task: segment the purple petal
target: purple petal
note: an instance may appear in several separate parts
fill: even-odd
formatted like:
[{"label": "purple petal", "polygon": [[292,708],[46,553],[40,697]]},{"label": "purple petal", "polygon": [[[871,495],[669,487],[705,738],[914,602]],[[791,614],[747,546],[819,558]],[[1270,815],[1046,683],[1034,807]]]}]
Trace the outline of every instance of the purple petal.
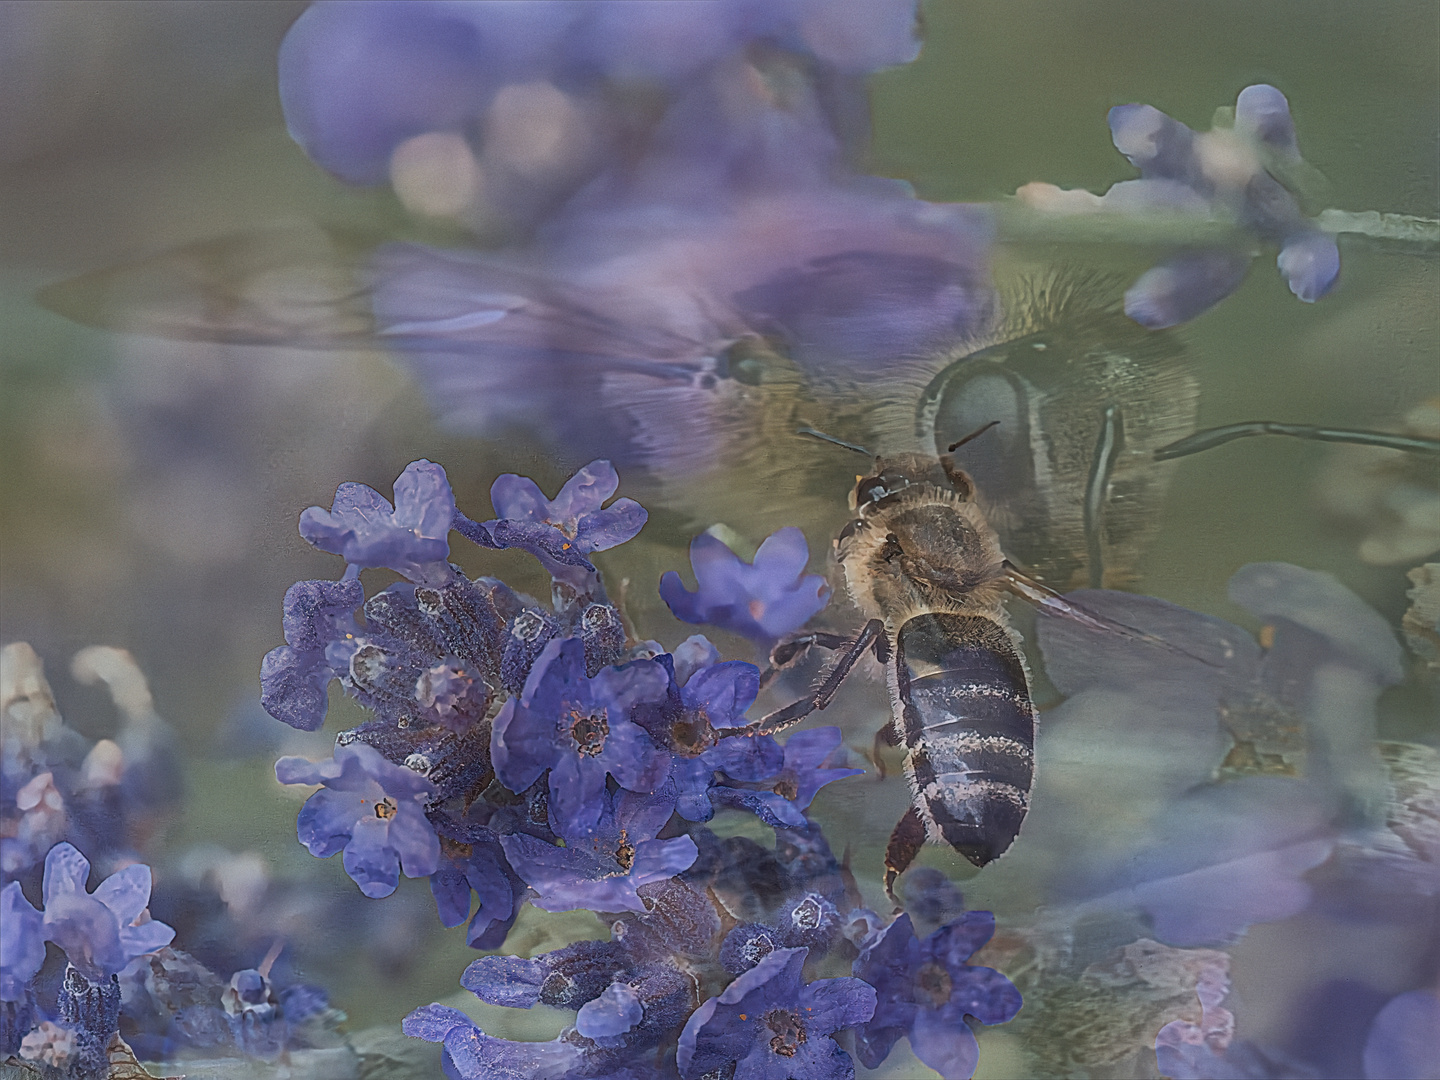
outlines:
[{"label": "purple petal", "polygon": [[963,1016],[968,1015],[987,1025],[1006,1023],[1018,1013],[1022,1004],[1020,992],[1006,976],[988,967],[967,965],[951,969],[952,989],[948,1004],[944,1006],[956,1026],[963,1025]]},{"label": "purple petal", "polygon": [[1242,90],[1236,99],[1235,120],[1236,130],[1254,137],[1290,160],[1299,160],[1299,154],[1295,131],[1287,99],[1281,91],[1267,84],[1256,84]]},{"label": "purple petal", "polygon": [[911,1046],[917,1058],[943,1076],[955,1080],[970,1080],[978,1063],[979,1049],[975,1036],[963,1022],[958,1024],[939,1010],[921,1009],[917,1013],[910,1034]]},{"label": "purple petal", "polygon": [[549,505],[549,519],[556,523],[577,521],[583,516],[599,510],[605,501],[613,496],[619,485],[619,475],[608,460],[596,460],[583,467],[567,480],[555,499]]},{"label": "purple petal", "polygon": [[301,731],[314,731],[323,726],[328,707],[327,686],[336,675],[323,659],[323,654],[298,652],[286,644],[270,651],[263,659],[260,675],[262,705],[270,716]]},{"label": "purple petal", "polygon": [[693,865],[698,855],[698,847],[690,836],[682,836],[665,840],[646,840],[636,845],[635,859],[630,876],[635,887],[676,876]]},{"label": "purple petal", "polygon": [[641,530],[648,520],[648,512],[639,503],[627,498],[617,499],[610,507],[585,515],[578,520],[576,531],[576,544],[584,553],[610,549],[631,539]]},{"label": "purple petal", "polygon": [[600,820],[605,786],[606,769],[599,761],[582,758],[575,754],[565,754],[558,758],[550,773],[550,811],[556,823],[556,832],[567,840],[594,835]]},{"label": "purple petal", "polygon": [[713,726],[720,728],[743,724],[743,715],[759,693],[759,670],[755,665],[743,662],[733,661],[707,667],[696,672],[684,685],[683,701],[691,707],[704,710]]},{"label": "purple petal", "polygon": [[60,893],[46,902],[44,916],[45,937],[64,950],[70,962],[93,980],[107,974],[117,973],[128,961],[119,936],[119,927],[111,911],[83,891]]},{"label": "purple petal", "polygon": [[65,895],[86,895],[86,888],[90,867],[88,860],[72,845],[67,842],[52,847],[46,856],[42,890],[43,902],[47,911],[56,900]]},{"label": "purple petal", "polygon": [[119,940],[126,962],[135,957],[151,953],[168,945],[174,940],[176,933],[175,929],[164,923],[152,919],[137,925],[121,925],[119,929]]},{"label": "purple petal", "polygon": [[1440,1080],[1440,997],[1432,990],[1416,990],[1392,998],[1374,1019],[1364,1046],[1363,1061],[1366,1080]]},{"label": "purple petal", "polygon": [[149,903],[151,888],[151,872],[149,866],[142,864],[132,864],[107,878],[96,889],[93,896],[111,909],[120,925],[124,926],[133,922]]},{"label": "purple petal", "polygon": [[612,982],[600,996],[591,1000],[581,1007],[576,1018],[575,1029],[581,1036],[597,1040],[622,1035],[634,1028],[643,1016],[643,1010],[639,996],[634,988],[624,982]]},{"label": "purple petal", "polygon": [[801,990],[800,1001],[805,1010],[807,1028],[816,1033],[827,1034],[864,1023],[874,1015],[877,1003],[876,990],[861,979],[852,977],[840,977],[814,981]]},{"label": "purple petal", "polygon": [[405,875],[412,878],[427,877],[436,871],[439,863],[440,848],[437,835],[419,805],[412,803],[402,803],[389,823],[388,843],[399,854]]},{"label": "purple petal", "polygon": [[350,839],[343,849],[342,861],[346,872],[355,882],[363,894],[372,898],[382,898],[394,892],[399,882],[400,871],[398,854],[389,846],[387,823],[372,816],[354,821]]},{"label": "purple petal", "polygon": [[495,717],[491,740],[492,764],[499,779],[513,792],[526,791],[557,758],[557,749],[554,724],[534,715],[511,699]]},{"label": "purple petal", "polygon": [[446,928],[452,928],[465,922],[470,915],[471,897],[471,888],[462,870],[447,862],[440,866],[430,878],[432,894],[435,900],[440,921]]},{"label": "purple petal", "polygon": [[993,936],[995,928],[995,917],[990,911],[969,911],[935,931],[924,943],[924,949],[948,968],[959,970],[972,955],[985,945]]},{"label": "purple petal", "polygon": [[534,481],[528,477],[512,474],[502,474],[493,482],[490,493],[491,502],[497,518],[503,519],[545,522],[549,516],[550,504]]},{"label": "purple petal", "polygon": [[1160,329],[1173,326],[1198,316],[1237,289],[1249,268],[1249,255],[1213,251],[1185,253],[1154,267],[1141,276],[1125,293],[1124,310],[1126,315],[1147,328]]},{"label": "purple petal", "polygon": [[1114,106],[1109,112],[1108,119],[1115,147],[1148,178],[1188,179],[1192,168],[1195,134],[1192,130],[1151,106],[1143,104]]},{"label": "purple petal", "polygon": [[396,523],[410,529],[417,539],[427,539],[444,542],[448,536],[456,510],[454,496],[443,468],[425,459],[420,459],[408,465],[394,484]]},{"label": "purple petal", "polygon": [[1328,292],[1337,280],[1340,268],[1340,255],[1334,238],[1328,234],[1318,231],[1300,233],[1286,240],[1277,258],[1277,266],[1295,296],[1304,302],[1313,303]]},{"label": "purple petal", "polygon": [[402,1022],[402,1029],[406,1035],[432,1042],[442,1042],[454,1027],[474,1027],[473,1023],[468,1016],[459,1010],[437,1004],[418,1007],[405,1017]]},{"label": "purple petal", "polygon": [[625,790],[649,794],[657,791],[664,783],[670,772],[670,754],[657,746],[642,728],[628,721],[612,724],[603,751],[595,760],[606,768]]},{"label": "purple petal", "polygon": [[45,960],[44,933],[42,927],[42,915],[24,897],[20,884],[12,881],[0,889],[0,1001],[21,1001],[25,997],[27,985],[39,970]]}]

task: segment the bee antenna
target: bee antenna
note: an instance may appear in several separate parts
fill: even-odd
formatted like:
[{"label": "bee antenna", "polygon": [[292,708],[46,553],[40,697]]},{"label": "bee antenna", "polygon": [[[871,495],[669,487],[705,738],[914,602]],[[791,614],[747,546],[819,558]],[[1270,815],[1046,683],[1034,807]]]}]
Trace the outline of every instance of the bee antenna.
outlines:
[{"label": "bee antenna", "polygon": [[975,439],[992,428],[1001,424],[999,419],[991,421],[952,444],[947,449],[947,453],[952,453],[958,448]]},{"label": "bee antenna", "polygon": [[797,434],[810,436],[827,442],[865,455],[869,457],[874,456],[865,448],[856,444],[845,441],[808,426],[803,426],[797,429]]}]

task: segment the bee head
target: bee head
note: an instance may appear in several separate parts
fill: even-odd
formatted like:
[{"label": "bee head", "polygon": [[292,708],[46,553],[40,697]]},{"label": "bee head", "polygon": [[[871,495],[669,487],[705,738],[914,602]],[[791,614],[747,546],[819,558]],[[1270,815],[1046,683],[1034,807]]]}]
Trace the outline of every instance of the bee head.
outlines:
[{"label": "bee head", "polygon": [[906,454],[888,458],[876,457],[874,470],[870,475],[859,478],[850,498],[850,506],[862,517],[893,505],[907,493],[916,493],[928,486],[943,491],[953,491],[966,501],[973,499],[974,487],[967,474],[956,466],[949,454],[938,458],[916,454]]}]

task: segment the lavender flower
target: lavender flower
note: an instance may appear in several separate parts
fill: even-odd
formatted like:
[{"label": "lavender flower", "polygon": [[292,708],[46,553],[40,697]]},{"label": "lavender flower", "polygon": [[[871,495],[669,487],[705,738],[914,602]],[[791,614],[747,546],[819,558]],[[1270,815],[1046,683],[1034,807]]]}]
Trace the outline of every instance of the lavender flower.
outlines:
[{"label": "lavender flower", "polygon": [[[1305,216],[1292,191],[1307,168],[1300,157],[1286,97],[1274,87],[1258,83],[1240,91],[1233,113],[1233,126],[1218,126],[1201,135],[1146,104],[1121,105],[1110,110],[1109,119],[1114,145],[1141,171],[1142,179],[1114,184],[1103,197],[1034,183],[1017,192],[1025,202],[1064,212],[1107,210],[1122,212],[1178,211],[1223,218],[1281,248],[1276,264],[1297,298],[1312,303],[1331,289],[1340,271],[1336,241]],[[1149,328],[1169,327],[1197,316],[1239,287],[1252,257],[1244,251],[1185,250],[1147,272],[1125,294],[1125,312]]]},{"label": "lavender flower", "polygon": [[349,565],[348,576],[368,567],[390,567],[418,584],[444,585],[453,573],[447,561],[449,550],[448,535],[455,516],[455,499],[442,467],[423,459],[410,463],[394,484],[395,506],[368,485],[347,482],[338,486],[330,512],[314,506],[301,513],[300,534],[318,549],[343,556]]},{"label": "lavender flower", "polygon": [[401,1023],[406,1035],[444,1044],[443,1062],[447,1075],[462,1080],[491,1080],[498,1076],[522,1076],[536,1080],[559,1080],[581,1061],[581,1051],[561,1040],[542,1042],[514,1042],[485,1035],[462,1011],[433,1003],[414,1010]]},{"label": "lavender flower", "polygon": [[826,727],[800,731],[791,735],[784,747],[784,764],[779,772],[758,781],[746,783],[739,776],[727,776],[711,789],[711,799],[718,805],[734,806],[750,810],[766,823],[776,828],[800,828],[809,824],[805,813],[820,788],[833,781],[865,772],[844,766],[848,758],[839,727]]},{"label": "lavender flower", "polygon": [[969,912],[922,940],[916,938],[908,913],[900,915],[854,963],[854,973],[874,987],[879,1003],[873,1015],[856,1034],[857,1055],[868,1068],[877,1068],[902,1036],[908,1036],[917,1057],[944,1076],[964,1080],[974,1073],[980,1049],[964,1018],[969,1015],[987,1025],[1008,1022],[1021,1008],[1021,995],[1006,977],[990,968],[969,965],[966,961],[993,936],[995,922],[991,912]]},{"label": "lavender flower", "polygon": [[283,784],[323,784],[302,808],[297,821],[298,838],[314,856],[327,858],[342,850],[344,869],[365,895],[374,898],[389,896],[397,887],[401,868],[407,877],[427,877],[437,871],[441,845],[423,810],[434,793],[434,785],[412,769],[392,764],[371,747],[360,742],[338,747],[332,760],[315,763],[299,757],[282,757],[276,764],[276,778]]},{"label": "lavender flower", "polygon": [[[497,948],[501,946],[518,913],[519,903],[514,877],[497,838],[491,838],[464,843],[441,836],[440,841],[441,863],[429,880],[441,923],[447,927],[455,927],[469,919],[467,942],[471,947],[481,949]],[[470,916],[470,895],[472,891],[478,895],[479,905]]]},{"label": "lavender flower", "polygon": [[677,1060],[682,1078],[694,1080],[733,1062],[735,1080],[762,1080],[782,1076],[802,1080],[840,1080],[855,1075],[852,1060],[830,1037],[834,1032],[862,1024],[876,1012],[876,991],[861,980],[849,977],[802,983],[801,973],[808,949],[776,949],[734,980],[722,994],[703,1003],[688,1020],[680,1037]]},{"label": "lavender flower", "polygon": [[500,838],[514,871],[539,895],[532,902],[543,910],[562,911],[584,908],[609,912],[646,910],[636,888],[672,877],[690,867],[697,857],[696,843],[687,835],[661,841],[655,837],[671,816],[673,800],[660,796],[648,796],[626,791],[608,793],[602,790],[598,797],[599,818],[588,835],[568,839],[562,848],[520,832]]},{"label": "lavender flower", "polygon": [[497,777],[513,791],[526,791],[548,768],[551,810],[561,836],[567,839],[593,835],[601,815],[606,774],[613,775],[623,789],[652,793],[664,783],[670,767],[669,755],[629,718],[637,703],[662,699],[669,678],[664,668],[654,661],[642,660],[600,671],[594,678],[587,678],[583,644],[575,637],[550,641],[533,668],[522,697],[507,704],[494,721],[491,755]]},{"label": "lavender flower", "polygon": [[284,603],[284,631],[287,644],[270,651],[261,663],[261,703],[271,716],[299,730],[312,731],[321,728],[328,708],[327,688],[330,681],[346,676],[360,630],[353,614],[364,601],[364,590],[357,578],[338,581],[299,581],[287,590]]},{"label": "lavender flower", "polygon": [[459,514],[455,528],[482,546],[501,548],[519,547],[533,554],[554,576],[570,579],[576,568],[595,572],[586,555],[619,545],[634,537],[647,521],[647,511],[632,499],[622,498],[607,507],[602,506],[617,491],[620,479],[609,461],[598,460],[582,468],[566,482],[554,500],[547,500],[532,479],[507,473],[494,481],[490,495],[498,519],[478,524]]},{"label": "lavender flower", "polygon": [[822,576],[804,574],[809,556],[804,534],[796,527],[785,527],[768,537],[757,550],[753,564],[746,563],[719,539],[707,533],[697,536],[690,545],[690,560],[698,587],[694,593],[686,589],[675,571],[667,571],[660,580],[660,594],[677,618],[690,623],[706,623],[746,636],[766,649],[781,637],[799,628],[826,605],[831,591]]},{"label": "lavender flower", "polygon": [[[91,864],[71,843],[61,843],[52,848],[46,858],[43,886],[44,906],[42,937],[62,947],[73,967],[93,983],[107,981],[136,957],[161,949],[173,939],[176,932],[170,926],[150,919],[147,908],[151,889],[150,867],[134,863],[107,878],[91,894],[85,890]],[[23,934],[34,910],[19,893],[14,883],[6,889],[6,907],[18,913]],[[17,974],[24,968],[32,945],[22,944],[14,967]]]}]

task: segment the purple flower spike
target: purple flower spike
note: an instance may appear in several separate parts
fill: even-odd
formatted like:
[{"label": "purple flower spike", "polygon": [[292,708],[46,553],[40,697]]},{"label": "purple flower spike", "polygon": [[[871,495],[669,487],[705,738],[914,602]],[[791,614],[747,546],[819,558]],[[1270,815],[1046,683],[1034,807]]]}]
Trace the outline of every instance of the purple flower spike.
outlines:
[{"label": "purple flower spike", "polygon": [[25,999],[28,984],[39,970],[45,959],[44,934],[41,914],[25,899],[19,883],[12,881],[0,891],[0,1001],[18,1002]]},{"label": "purple flower spike", "polygon": [[776,949],[734,980],[722,994],[703,1003],[689,1018],[678,1041],[677,1062],[682,1078],[694,1080],[734,1063],[733,1080],[771,1080],[782,1076],[799,1080],[852,1080],[855,1068],[851,1059],[830,1037],[834,1032],[864,1023],[875,1013],[876,991],[858,978],[846,977],[803,983],[800,977],[808,949]]},{"label": "purple flower spike", "polygon": [[91,864],[73,845],[64,842],[51,849],[46,859],[43,886],[44,907],[43,936],[63,948],[72,966],[92,982],[101,982],[123,969],[131,960],[166,946],[176,934],[172,927],[150,919],[147,910],[151,888],[150,867],[134,863],[106,879],[90,894],[85,890]]},{"label": "purple flower spike", "polygon": [[644,660],[600,670],[593,679],[587,677],[583,643],[577,638],[551,640],[532,669],[521,699],[509,702],[493,722],[491,753],[497,777],[514,792],[524,791],[549,769],[550,809],[560,835],[567,839],[591,835],[599,822],[607,773],[627,790],[648,793],[659,789],[669,774],[670,758],[630,716],[636,704],[664,700],[669,677],[665,668],[654,661]]},{"label": "purple flower spike", "polygon": [[314,506],[301,513],[300,535],[318,549],[343,556],[351,568],[389,567],[418,584],[443,585],[453,576],[448,563],[449,546],[448,535],[455,517],[455,499],[442,467],[421,458],[408,466],[394,484],[395,506],[367,485],[346,482],[338,487],[330,512]]},{"label": "purple flower spike", "polygon": [[559,1080],[582,1061],[579,1048],[558,1040],[543,1042],[514,1042],[485,1035],[462,1011],[433,1003],[414,1010],[402,1022],[402,1030],[409,1036],[443,1044],[446,1075],[464,1080],[494,1080],[498,1077],[525,1077],[529,1080]]},{"label": "purple flower spike", "polygon": [[844,766],[848,754],[843,745],[841,729],[834,726],[800,731],[791,736],[784,748],[784,765],[779,773],[753,783],[745,783],[733,776],[712,789],[711,796],[716,803],[744,808],[752,811],[766,823],[776,828],[800,828],[808,824],[805,813],[819,789],[829,783],[865,771]]},{"label": "purple flower spike", "polygon": [[793,526],[780,529],[765,540],[757,550],[753,564],[747,564],[719,539],[707,533],[696,537],[691,543],[690,556],[698,590],[688,591],[675,571],[667,571],[660,580],[659,593],[676,617],[689,623],[706,623],[746,636],[766,649],[779,638],[801,627],[827,604],[831,590],[821,575],[804,574],[809,555],[803,531]]},{"label": "purple flower spike", "polygon": [[540,895],[532,903],[547,911],[563,911],[584,908],[609,912],[647,910],[636,888],[675,876],[691,866],[699,853],[695,843],[688,835],[662,841],[654,837],[670,818],[674,801],[662,796],[647,796],[621,790],[613,794],[601,791],[600,818],[589,837],[569,841],[561,848],[521,832],[500,838],[514,870]]},{"label": "purple flower spike", "polygon": [[988,912],[969,912],[922,940],[916,939],[908,913],[900,916],[854,963],[854,973],[874,987],[880,1004],[856,1036],[858,1058],[870,1069],[879,1066],[901,1036],[908,1036],[917,1058],[945,1076],[965,1080],[973,1074],[979,1057],[978,1043],[963,1019],[969,1015],[987,1025],[1008,1022],[1021,1007],[1021,995],[1005,976],[987,967],[973,966],[966,962],[994,933],[994,916]]},{"label": "purple flower spike", "polygon": [[423,810],[434,795],[434,785],[414,770],[392,764],[366,743],[356,742],[336,749],[333,760],[313,763],[301,757],[282,757],[276,764],[276,776],[281,784],[321,784],[325,786],[308,799],[297,819],[298,838],[314,856],[327,858],[342,850],[344,869],[366,896],[377,898],[390,895],[397,887],[401,868],[408,877],[429,877],[439,868],[440,844]]}]

